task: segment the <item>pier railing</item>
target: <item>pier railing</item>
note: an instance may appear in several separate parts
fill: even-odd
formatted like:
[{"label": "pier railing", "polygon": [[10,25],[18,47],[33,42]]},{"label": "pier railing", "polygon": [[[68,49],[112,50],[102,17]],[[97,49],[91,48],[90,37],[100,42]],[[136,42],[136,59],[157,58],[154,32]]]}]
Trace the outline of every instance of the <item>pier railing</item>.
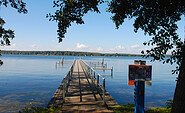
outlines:
[{"label": "pier railing", "polygon": [[105,64],[103,64],[99,62],[89,62],[89,66],[93,67],[94,68],[98,67],[107,68],[107,63]]},{"label": "pier railing", "polygon": [[[94,85],[95,85],[101,96],[104,96],[102,98],[104,105],[105,103],[105,78],[104,78],[97,72],[84,61],[82,60],[80,60],[80,62],[82,66],[82,68],[83,66],[88,73],[88,76],[91,80]],[[100,78],[103,82],[103,86],[100,82]]]},{"label": "pier railing", "polygon": [[93,68],[95,70],[103,70],[103,71],[107,70],[111,70],[111,78],[113,75],[113,66],[110,68],[107,67],[107,63],[105,64],[97,62],[99,63],[95,62],[96,63],[90,62],[89,62],[89,66]]},{"label": "pier railing", "polygon": [[69,83],[71,79],[73,71],[73,68],[76,61],[76,59],[75,59],[72,65],[69,69],[69,72],[68,73],[64,78],[62,82],[63,84],[63,102],[65,102],[65,97],[68,90]]}]

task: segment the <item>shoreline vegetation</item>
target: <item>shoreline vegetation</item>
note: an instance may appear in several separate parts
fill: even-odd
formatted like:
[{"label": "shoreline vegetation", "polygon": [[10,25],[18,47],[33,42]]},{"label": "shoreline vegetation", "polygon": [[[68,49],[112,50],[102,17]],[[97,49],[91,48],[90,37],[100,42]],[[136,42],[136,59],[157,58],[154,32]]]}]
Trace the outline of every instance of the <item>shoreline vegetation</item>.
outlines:
[{"label": "shoreline vegetation", "polygon": [[[37,106],[33,106],[29,105],[31,106],[27,106],[23,109],[18,112],[21,113],[57,113],[62,111],[62,108],[55,107],[51,107],[43,108]],[[114,106],[108,107],[108,110],[110,110],[114,112],[115,113],[134,113],[135,109],[135,104],[131,104],[129,103],[125,105],[120,104],[119,106]],[[174,102],[170,99],[168,100],[167,100],[164,107],[152,107],[146,110],[145,111],[144,109],[145,113],[171,113],[172,106],[172,102]]]},{"label": "shoreline vegetation", "polygon": [[[20,111],[18,112],[21,113],[29,113],[27,112],[32,113],[52,113],[61,112],[62,110],[62,108],[58,108],[54,107],[43,108],[36,106],[28,106],[26,107]],[[109,107],[108,110],[110,110],[116,113],[134,113],[135,109],[135,105],[133,104],[129,104],[129,103],[126,105],[122,105],[115,107]],[[169,113],[171,112],[172,104],[172,100],[167,100],[166,105],[165,107],[159,107],[159,108],[157,107],[151,108],[147,110],[145,110],[145,113]]]},{"label": "shoreline vegetation", "polygon": [[129,54],[113,53],[105,53],[89,52],[84,52],[68,51],[22,51],[6,50],[1,50],[1,53],[0,54],[8,54],[23,55],[40,55],[55,56],[112,56],[117,57],[115,56],[122,57],[143,57],[143,55],[139,54]]}]

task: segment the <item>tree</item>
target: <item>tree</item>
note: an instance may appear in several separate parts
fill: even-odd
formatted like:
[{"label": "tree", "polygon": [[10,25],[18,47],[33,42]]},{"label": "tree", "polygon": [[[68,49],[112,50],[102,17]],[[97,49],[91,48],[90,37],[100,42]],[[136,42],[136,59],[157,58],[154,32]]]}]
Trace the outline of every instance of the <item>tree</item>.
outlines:
[{"label": "tree", "polygon": [[[145,57],[153,57],[153,61],[157,60],[172,64],[175,63],[178,65],[172,73],[179,73],[173,101],[172,113],[185,113],[185,81],[185,58],[184,60],[185,53],[184,48],[185,50],[185,45],[184,43],[176,32],[178,28],[177,21],[181,20],[181,16],[185,14],[185,2],[182,0],[111,0],[108,4],[108,11],[113,14],[112,19],[115,24],[117,29],[123,24],[125,19],[130,18],[135,18],[134,26],[134,30],[136,33],[139,29],[143,30],[145,35],[152,37],[148,42],[142,43],[145,45],[152,45],[153,47],[149,50],[145,51],[147,52],[142,51]],[[48,14],[47,16],[50,20],[58,22],[58,31],[57,29],[58,34],[59,42],[61,42],[67,30],[71,25],[72,22],[76,22],[78,24],[84,24],[83,17],[86,13],[90,11],[99,13],[100,12],[98,8],[99,5],[106,2],[103,0],[54,0],[53,3],[54,3],[53,7],[59,8],[57,9],[54,15]],[[170,49],[171,51],[171,57],[165,60],[165,56]]]},{"label": "tree", "polygon": [[[8,30],[4,28],[4,24],[6,23],[5,20],[4,21],[2,17],[0,17],[0,46],[9,45],[10,45],[10,40],[8,39],[13,39],[15,36],[15,34],[13,30],[9,29]],[[3,6],[8,7],[9,4],[12,8],[18,9],[16,10],[20,13],[22,13],[26,14],[28,12],[26,8],[25,9],[26,4],[23,2],[21,1],[23,0],[0,0],[0,8]],[[0,64],[2,65],[3,63],[0,59]],[[1,56],[1,52],[0,54]]]},{"label": "tree", "polygon": [[[4,64],[3,63],[1,59],[0,62],[0,66]],[[0,57],[1,55],[1,49],[0,51]]]},{"label": "tree", "polygon": [[[109,11],[115,15],[112,18],[115,23],[117,28],[124,22],[124,19],[129,18],[135,18],[134,28],[136,33],[139,28],[143,30],[145,34],[147,34],[153,38],[147,42],[145,42],[144,45],[150,45],[154,46],[151,50],[147,50],[145,54],[145,58],[150,56],[154,58],[153,60],[159,60],[164,62],[162,63],[171,63],[171,64],[175,63],[178,65],[174,71],[172,72],[175,73],[179,73],[173,101],[172,113],[181,113],[185,112],[185,107],[184,109],[185,101],[185,67],[185,61],[184,56],[185,58],[184,50],[185,46],[183,41],[181,39],[176,32],[178,28],[177,24],[175,23],[180,20],[181,20],[181,16],[185,14],[185,4],[183,0],[140,0],[142,1],[134,0],[113,0],[109,5]],[[165,60],[164,59],[164,58],[167,53],[167,52],[172,49],[171,55],[172,55],[169,59]]]},{"label": "tree", "polygon": [[[15,35],[14,31],[9,29],[7,30],[4,28],[5,20],[4,21],[2,17],[0,17],[0,39],[1,37],[0,42],[1,40],[0,44],[1,46],[6,45],[10,45],[10,40],[8,39],[12,39],[16,36]],[[0,0],[0,7],[4,6],[7,7],[8,7],[9,4],[12,8],[18,9],[16,10],[20,13],[24,13],[25,14],[27,13],[27,9],[25,8],[26,4],[23,2],[21,1],[23,0]]]}]

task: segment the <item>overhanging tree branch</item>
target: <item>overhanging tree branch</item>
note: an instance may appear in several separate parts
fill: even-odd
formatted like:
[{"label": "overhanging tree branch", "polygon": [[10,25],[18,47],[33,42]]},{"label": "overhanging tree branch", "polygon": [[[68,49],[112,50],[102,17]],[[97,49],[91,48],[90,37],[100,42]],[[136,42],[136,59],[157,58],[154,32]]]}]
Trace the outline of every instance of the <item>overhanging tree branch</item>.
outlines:
[{"label": "overhanging tree branch", "polygon": [[[15,36],[15,34],[13,30],[9,29],[8,30],[4,28],[4,24],[6,23],[5,20],[4,21],[2,17],[0,17],[0,39],[1,37],[0,41],[0,45],[2,46],[5,45],[10,45],[10,40],[8,39],[13,39]],[[25,3],[21,0],[0,0],[0,7],[4,6],[7,7],[10,5],[10,7],[15,8],[19,13],[23,13],[26,14],[28,12],[26,8],[24,7],[26,7],[26,3]]]},{"label": "overhanging tree branch", "polygon": [[46,15],[47,19],[48,17],[50,21],[56,21],[58,24],[58,28],[57,33],[58,31],[58,36],[59,42],[62,42],[62,39],[65,38],[65,33],[67,33],[67,27],[68,29],[71,25],[71,23],[76,22],[78,24],[84,24],[83,16],[89,12],[90,11],[100,13],[98,6],[105,2],[102,0],[54,0],[53,3],[54,4],[53,7],[58,8],[55,12],[55,14],[50,14],[50,13]]}]

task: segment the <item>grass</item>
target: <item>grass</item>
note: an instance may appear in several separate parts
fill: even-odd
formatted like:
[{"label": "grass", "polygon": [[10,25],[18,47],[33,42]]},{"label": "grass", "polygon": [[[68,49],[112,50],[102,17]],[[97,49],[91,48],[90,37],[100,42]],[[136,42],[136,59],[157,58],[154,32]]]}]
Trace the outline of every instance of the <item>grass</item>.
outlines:
[{"label": "grass", "polygon": [[[112,110],[116,113],[134,113],[135,109],[135,105],[133,104],[128,104],[126,105],[121,105],[118,107],[109,107],[109,110]],[[171,107],[165,107],[161,108],[150,108],[149,110],[145,110],[145,113],[170,113],[171,111]]]},{"label": "grass", "polygon": [[170,108],[164,107],[166,108],[150,108],[150,109],[145,111],[145,113],[171,113],[171,108]]},{"label": "grass", "polygon": [[[52,107],[48,108],[42,108],[35,106],[29,106],[31,107],[26,107],[20,111],[18,112],[21,113],[54,113],[59,110],[59,111],[63,109],[61,108]],[[135,109],[135,105],[133,104],[129,104],[129,103],[126,105],[121,105],[117,107],[110,107],[107,109],[114,111],[116,113],[134,113]],[[167,100],[166,105],[166,107],[156,108],[150,108],[149,110],[145,110],[145,113],[169,113],[171,112],[172,104],[172,100]]]},{"label": "grass", "polygon": [[[63,109],[59,108],[52,107],[48,108],[41,108],[36,106],[32,106],[30,107],[26,107],[20,111],[18,112],[21,113],[54,113],[59,110],[59,111]],[[128,104],[126,105],[121,105],[118,107],[109,107],[109,110],[112,110],[116,113],[134,113],[135,107],[135,105],[133,104]],[[149,110],[145,110],[145,113],[169,113],[171,112],[171,108],[163,107],[165,108],[150,108]]]},{"label": "grass", "polygon": [[112,110],[116,113],[134,113],[135,107],[135,105],[133,104],[129,104],[129,103],[126,105],[122,105],[115,107],[109,107],[109,110]]},{"label": "grass", "polygon": [[21,113],[54,113],[59,110],[61,110],[61,108],[52,107],[48,108],[42,108],[35,106],[29,106],[31,107],[26,107],[20,111],[18,112]]}]

